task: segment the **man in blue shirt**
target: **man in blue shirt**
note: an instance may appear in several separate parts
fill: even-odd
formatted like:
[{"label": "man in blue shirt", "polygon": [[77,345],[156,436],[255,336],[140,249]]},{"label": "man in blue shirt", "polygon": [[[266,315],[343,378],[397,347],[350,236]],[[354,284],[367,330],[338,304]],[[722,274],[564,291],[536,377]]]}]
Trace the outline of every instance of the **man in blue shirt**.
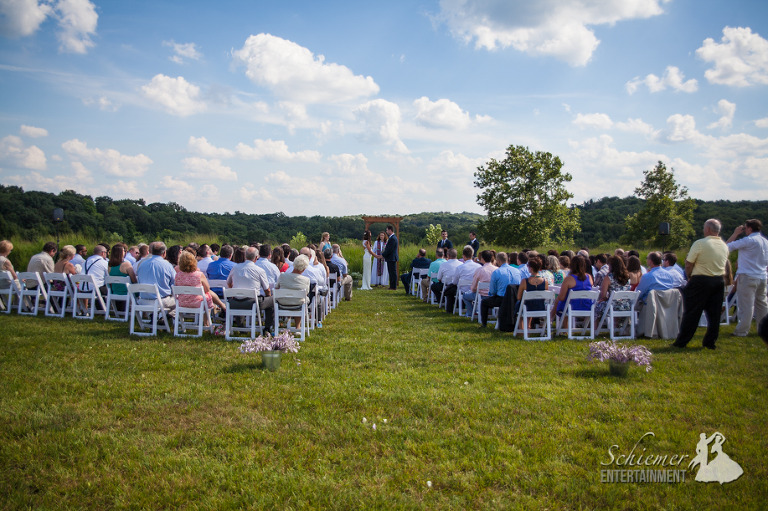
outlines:
[{"label": "man in blue shirt", "polygon": [[[156,284],[160,295],[160,299],[164,307],[168,309],[175,309],[175,301],[172,294],[172,287],[175,282],[175,271],[172,265],[165,259],[167,248],[165,244],[161,241],[156,241],[149,245],[151,255],[147,258],[141,260],[141,264],[138,265],[136,274],[138,282],[142,284]],[[143,292],[139,298],[146,303],[155,298]]]},{"label": "man in blue shirt", "polygon": [[[230,245],[226,244],[220,248],[220,257],[209,264],[206,273],[208,280],[226,280],[235,264],[231,260],[233,253],[233,249]],[[219,297],[223,299],[223,288],[219,287],[211,288]]]},{"label": "man in blue shirt", "polygon": [[636,290],[641,293],[640,300],[645,304],[648,293],[653,290],[665,290],[684,287],[685,282],[681,276],[675,271],[668,271],[661,267],[662,263],[662,258],[660,252],[652,252],[647,255],[648,272],[642,276]]},{"label": "man in blue shirt", "polygon": [[519,285],[521,281],[521,274],[519,270],[507,264],[507,254],[503,252],[499,252],[496,257],[496,261],[499,266],[491,275],[490,287],[488,296],[482,299],[481,304],[481,326],[486,327],[488,316],[490,309],[500,306],[508,285]]}]

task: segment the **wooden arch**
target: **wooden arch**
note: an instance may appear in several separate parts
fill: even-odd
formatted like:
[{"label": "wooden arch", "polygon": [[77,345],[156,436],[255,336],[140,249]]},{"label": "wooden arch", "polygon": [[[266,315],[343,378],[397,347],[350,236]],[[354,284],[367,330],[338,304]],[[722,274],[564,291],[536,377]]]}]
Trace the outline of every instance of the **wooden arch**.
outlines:
[{"label": "wooden arch", "polygon": [[397,265],[398,279],[399,281],[399,254],[401,242],[400,238],[399,229],[400,221],[405,217],[391,216],[362,216],[365,223],[365,231],[369,230],[370,226],[375,223],[383,223],[392,224],[395,229],[395,234],[398,240],[398,260]]}]

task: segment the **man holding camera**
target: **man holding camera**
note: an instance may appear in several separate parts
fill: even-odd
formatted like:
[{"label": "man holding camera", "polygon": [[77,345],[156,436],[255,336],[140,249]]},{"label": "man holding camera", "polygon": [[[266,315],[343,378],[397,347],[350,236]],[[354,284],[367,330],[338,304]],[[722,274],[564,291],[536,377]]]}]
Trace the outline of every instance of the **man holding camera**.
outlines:
[{"label": "man holding camera", "polygon": [[[736,273],[737,281],[738,324],[732,335],[740,337],[748,335],[754,315],[757,325],[768,313],[768,299],[766,295],[768,275],[766,270],[768,266],[768,240],[761,233],[762,225],[761,220],[751,219],[736,228],[726,243],[730,251],[739,250]],[[741,233],[746,235],[740,239],[736,239]]]}]

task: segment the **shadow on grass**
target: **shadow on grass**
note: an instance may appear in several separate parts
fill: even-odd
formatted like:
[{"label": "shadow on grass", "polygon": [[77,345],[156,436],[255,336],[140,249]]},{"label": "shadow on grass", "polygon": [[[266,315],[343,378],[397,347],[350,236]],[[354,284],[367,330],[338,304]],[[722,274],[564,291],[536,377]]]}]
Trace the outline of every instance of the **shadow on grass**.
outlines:
[{"label": "shadow on grass", "polygon": [[243,363],[233,364],[223,369],[222,372],[230,374],[234,374],[248,372],[256,370],[265,371],[266,367],[260,362],[252,362],[248,363]]}]

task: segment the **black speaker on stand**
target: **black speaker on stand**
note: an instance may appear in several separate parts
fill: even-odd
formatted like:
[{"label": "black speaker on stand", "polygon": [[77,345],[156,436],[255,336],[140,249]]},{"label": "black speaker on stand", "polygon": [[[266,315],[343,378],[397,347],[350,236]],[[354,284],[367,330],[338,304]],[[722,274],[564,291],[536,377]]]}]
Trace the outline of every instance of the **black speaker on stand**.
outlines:
[{"label": "black speaker on stand", "polygon": [[56,233],[57,255],[59,251],[59,239],[58,224],[63,221],[64,217],[64,212],[62,208],[55,208],[53,212],[53,220],[55,228]]},{"label": "black speaker on stand", "polygon": [[[670,234],[670,223],[668,222],[661,222],[659,225],[659,235],[665,236],[669,236]],[[665,237],[665,241],[663,244],[663,252],[665,251],[666,243],[666,239]]]}]

